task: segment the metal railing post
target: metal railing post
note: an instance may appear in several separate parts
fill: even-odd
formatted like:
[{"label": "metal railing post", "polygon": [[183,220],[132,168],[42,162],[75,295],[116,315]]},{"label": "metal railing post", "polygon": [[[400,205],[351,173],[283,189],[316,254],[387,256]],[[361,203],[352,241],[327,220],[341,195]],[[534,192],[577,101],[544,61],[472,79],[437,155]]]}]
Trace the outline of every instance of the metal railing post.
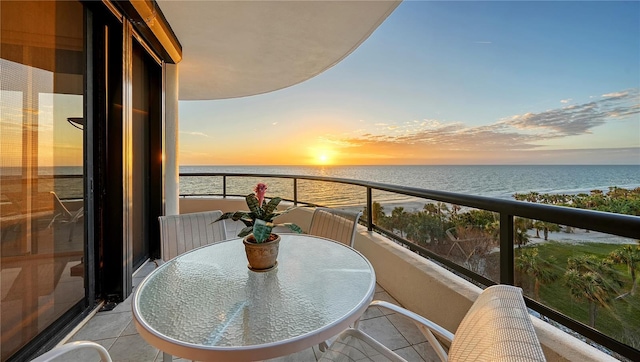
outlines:
[{"label": "metal railing post", "polygon": [[514,284],[514,246],[513,242],[514,238],[514,216],[506,213],[500,213],[500,283],[512,285]]},{"label": "metal railing post", "polygon": [[367,220],[368,222],[367,227],[368,231],[372,231],[373,229],[373,224],[372,197],[372,191],[371,187],[367,187]]},{"label": "metal railing post", "polygon": [[297,182],[297,178],[293,178],[293,193],[294,205],[298,206],[297,205],[298,203]]},{"label": "metal railing post", "polygon": [[223,176],[223,198],[226,198],[227,191],[226,182],[226,176],[227,175]]}]

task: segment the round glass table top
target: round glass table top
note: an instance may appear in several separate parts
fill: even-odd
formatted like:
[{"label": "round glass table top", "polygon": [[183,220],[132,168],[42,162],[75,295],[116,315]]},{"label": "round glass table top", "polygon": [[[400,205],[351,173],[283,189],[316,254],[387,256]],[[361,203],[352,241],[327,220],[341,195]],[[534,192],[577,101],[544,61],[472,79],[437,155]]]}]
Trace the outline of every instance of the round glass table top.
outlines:
[{"label": "round glass table top", "polygon": [[[375,288],[375,276],[372,266],[360,253],[342,244],[326,239],[300,234],[281,234],[277,268],[267,272],[255,272],[248,269],[242,239],[237,239],[209,245],[183,254],[160,266],[143,281],[135,292],[133,303],[134,316],[143,337],[163,351],[189,358],[203,355],[184,356],[183,350],[219,351],[258,350],[265,353],[261,357],[283,355],[307,348],[336,334],[358,318],[372,299]],[[185,347],[179,350],[172,349],[171,345]],[[159,339],[161,346],[152,342]]]}]

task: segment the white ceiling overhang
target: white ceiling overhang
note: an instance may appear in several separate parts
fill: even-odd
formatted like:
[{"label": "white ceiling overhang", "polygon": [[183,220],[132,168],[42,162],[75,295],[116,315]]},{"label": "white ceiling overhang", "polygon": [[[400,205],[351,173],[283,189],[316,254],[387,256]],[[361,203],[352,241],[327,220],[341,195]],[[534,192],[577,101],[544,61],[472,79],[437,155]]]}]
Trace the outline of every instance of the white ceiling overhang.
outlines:
[{"label": "white ceiling overhang", "polygon": [[184,100],[206,100],[232,98],[259,94],[284,88],[302,82],[319,74],[337,63],[357,48],[387,17],[401,1],[208,1],[157,0],[157,3],[182,46],[182,60],[179,64],[179,99]]}]

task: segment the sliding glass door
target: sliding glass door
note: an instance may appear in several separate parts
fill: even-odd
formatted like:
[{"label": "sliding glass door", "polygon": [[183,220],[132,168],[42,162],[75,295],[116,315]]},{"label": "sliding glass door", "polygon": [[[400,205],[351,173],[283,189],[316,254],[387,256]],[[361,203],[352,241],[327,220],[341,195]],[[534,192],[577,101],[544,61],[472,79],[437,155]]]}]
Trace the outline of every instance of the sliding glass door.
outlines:
[{"label": "sliding glass door", "polygon": [[85,299],[84,260],[85,251],[84,158],[84,52],[83,5],[76,1],[53,2],[1,1],[0,6],[2,35],[0,49],[0,280],[0,359],[5,360]]},{"label": "sliding glass door", "polygon": [[101,301],[120,302],[132,293],[132,273],[149,258],[159,256],[159,230],[157,218],[162,212],[163,63],[150,46],[139,33],[148,29],[145,24],[129,21],[131,9],[126,3],[66,1],[0,1],[0,260],[0,360],[27,360],[44,347],[52,347]]}]

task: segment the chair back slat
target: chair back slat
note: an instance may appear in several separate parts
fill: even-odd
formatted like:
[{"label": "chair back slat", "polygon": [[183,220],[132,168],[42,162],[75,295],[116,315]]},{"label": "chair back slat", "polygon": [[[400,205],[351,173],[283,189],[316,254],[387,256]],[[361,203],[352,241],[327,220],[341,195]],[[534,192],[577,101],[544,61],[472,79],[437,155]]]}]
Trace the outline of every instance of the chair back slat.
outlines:
[{"label": "chair back slat", "polygon": [[215,242],[227,239],[225,226],[223,221],[214,223],[223,213],[218,210],[215,211],[200,212],[188,214],[172,215],[159,217],[161,240],[161,245],[162,259],[166,261],[175,257],[187,251]]},{"label": "chair back slat", "polygon": [[522,295],[521,288],[505,285],[495,285],[484,290],[464,317],[457,329],[449,353],[449,361],[546,361]]},{"label": "chair back slat", "polygon": [[309,234],[319,236],[338,241],[347,245],[353,247],[358,221],[362,213],[360,212],[351,212],[326,208],[317,208],[314,212],[309,230]]}]

